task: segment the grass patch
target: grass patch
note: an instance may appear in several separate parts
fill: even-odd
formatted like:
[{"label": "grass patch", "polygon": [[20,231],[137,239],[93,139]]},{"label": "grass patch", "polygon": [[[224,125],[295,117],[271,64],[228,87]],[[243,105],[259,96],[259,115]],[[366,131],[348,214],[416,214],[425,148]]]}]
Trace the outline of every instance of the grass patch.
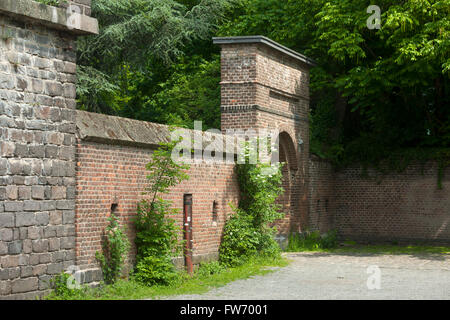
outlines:
[{"label": "grass patch", "polygon": [[213,288],[223,286],[233,281],[248,278],[252,276],[261,275],[274,272],[266,267],[283,267],[288,265],[288,261],[283,258],[254,258],[245,264],[237,267],[214,271],[217,273],[205,272],[205,268],[201,271],[197,272],[191,277],[183,273],[177,281],[170,285],[164,286],[144,286],[132,280],[120,280],[112,285],[103,285],[98,288],[85,288],[78,290],[71,290],[63,295],[57,295],[53,292],[44,299],[49,300],[134,300],[150,298],[157,299],[167,296],[187,294],[201,294],[206,292]]},{"label": "grass patch", "polygon": [[412,255],[429,254],[437,254],[441,255],[450,254],[450,246],[439,246],[419,244],[399,245],[401,244],[360,244],[354,241],[346,241],[339,243],[336,239],[336,233],[332,233],[321,235],[315,232],[302,235],[294,234],[290,235],[288,245],[285,251],[288,252],[305,252],[312,251],[316,252],[343,253],[359,253],[382,254],[408,254]]},{"label": "grass patch", "polygon": [[338,248],[330,249],[329,252],[340,253],[346,253],[357,252],[361,253],[384,254],[408,254],[412,255],[429,254],[439,254],[441,255],[450,254],[450,246],[436,246],[415,244],[409,245],[377,245],[369,244],[365,245],[361,244],[354,244],[350,245],[344,246]]}]

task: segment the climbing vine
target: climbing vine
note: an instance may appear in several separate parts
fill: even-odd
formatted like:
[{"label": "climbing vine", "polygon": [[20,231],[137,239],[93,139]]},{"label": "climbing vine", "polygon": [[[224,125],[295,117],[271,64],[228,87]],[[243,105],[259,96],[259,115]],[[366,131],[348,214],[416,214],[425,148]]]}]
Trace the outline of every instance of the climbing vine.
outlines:
[{"label": "climbing vine", "polygon": [[273,165],[261,162],[258,158],[257,164],[251,164],[249,160],[250,148],[249,142],[244,147],[245,153],[245,163],[236,165],[236,169],[241,196],[238,208],[232,206],[234,213],[225,225],[223,237],[219,251],[220,262],[228,266],[234,266],[243,264],[255,254],[274,257],[279,255],[280,249],[274,238],[276,231],[276,227],[269,227],[272,222],[283,217],[284,213],[280,212],[281,206],[276,203],[277,198],[284,192],[282,186],[282,179],[281,164]]}]

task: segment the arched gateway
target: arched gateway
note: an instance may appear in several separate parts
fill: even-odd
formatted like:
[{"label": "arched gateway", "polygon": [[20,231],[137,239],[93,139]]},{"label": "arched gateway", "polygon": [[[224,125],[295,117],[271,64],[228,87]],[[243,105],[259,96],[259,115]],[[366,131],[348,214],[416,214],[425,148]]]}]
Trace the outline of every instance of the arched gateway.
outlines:
[{"label": "arched gateway", "polygon": [[279,200],[287,214],[285,218],[278,222],[280,234],[285,235],[294,230],[299,232],[306,226],[308,205],[307,190],[307,179],[309,152],[309,125],[308,121],[309,105],[309,69],[315,64],[312,60],[263,36],[236,37],[214,38],[214,43],[221,46],[221,111],[222,131],[225,132],[229,129],[275,129],[279,131],[279,153],[281,162],[286,162],[283,171],[283,186],[286,192]]}]

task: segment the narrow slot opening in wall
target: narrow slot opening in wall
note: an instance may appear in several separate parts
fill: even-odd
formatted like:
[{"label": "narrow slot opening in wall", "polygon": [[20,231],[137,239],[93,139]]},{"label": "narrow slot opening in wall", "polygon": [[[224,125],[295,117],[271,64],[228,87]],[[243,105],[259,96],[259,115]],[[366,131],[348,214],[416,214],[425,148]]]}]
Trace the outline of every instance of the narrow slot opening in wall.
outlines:
[{"label": "narrow slot opening in wall", "polygon": [[117,211],[118,205],[117,203],[113,203],[112,205],[111,203],[111,207],[110,211],[111,215],[117,216]]},{"label": "narrow slot opening in wall", "polygon": [[212,221],[215,223],[217,223],[218,219],[218,205],[217,201],[213,201],[212,216]]}]

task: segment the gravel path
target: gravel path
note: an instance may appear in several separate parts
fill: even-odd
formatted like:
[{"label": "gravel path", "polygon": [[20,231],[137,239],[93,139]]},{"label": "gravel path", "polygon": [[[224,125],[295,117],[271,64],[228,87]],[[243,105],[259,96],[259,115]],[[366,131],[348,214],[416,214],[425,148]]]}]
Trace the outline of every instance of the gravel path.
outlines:
[{"label": "gravel path", "polygon": [[[292,261],[290,265],[263,276],[255,276],[249,279],[235,281],[223,287],[213,289],[205,294],[173,296],[167,299],[179,300],[262,300],[343,299],[437,299],[450,300],[450,256],[434,255],[392,255],[356,254],[301,253],[290,253],[285,255]],[[377,266],[380,273],[380,289],[368,290],[368,277],[374,277],[374,273],[367,273],[368,266]]]}]

